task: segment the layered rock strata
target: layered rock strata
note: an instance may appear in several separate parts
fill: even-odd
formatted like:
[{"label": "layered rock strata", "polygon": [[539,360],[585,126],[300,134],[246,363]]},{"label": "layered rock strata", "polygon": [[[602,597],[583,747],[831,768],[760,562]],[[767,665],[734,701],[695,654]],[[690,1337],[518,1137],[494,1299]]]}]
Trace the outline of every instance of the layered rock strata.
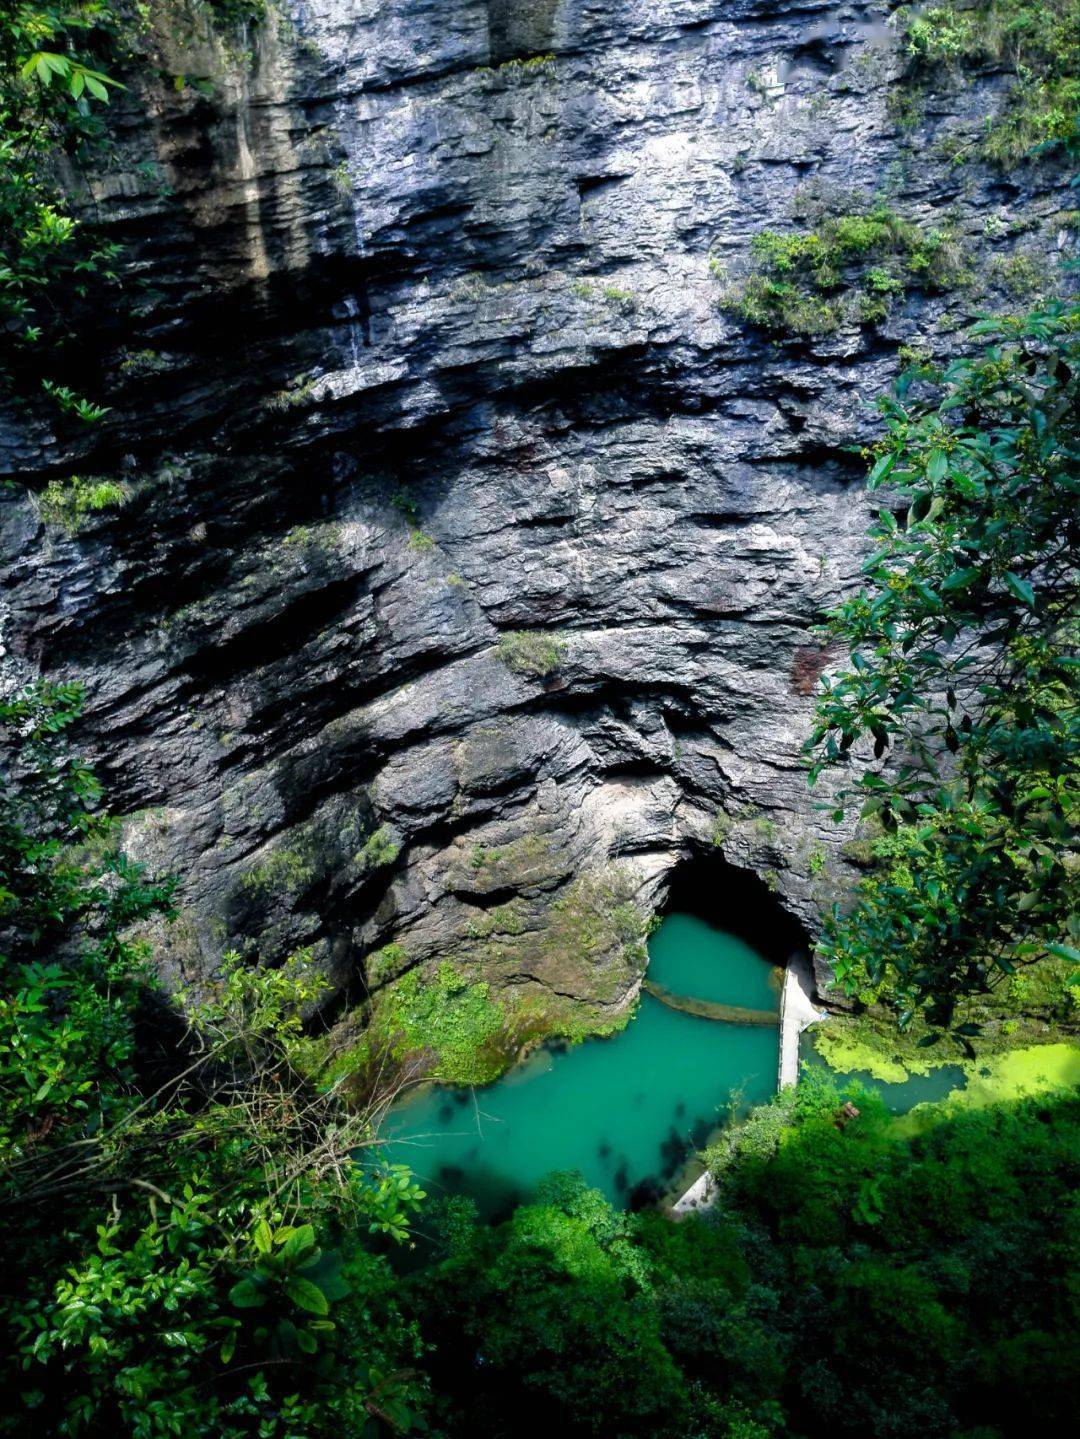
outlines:
[{"label": "layered rock strata", "polygon": [[[231,946],[273,963],[303,949],[348,1000],[445,959],[561,1020],[572,1011],[602,1026],[624,1012],[642,977],[642,922],[683,858],[708,851],[749,874],[734,902],[752,903],[759,880],[812,932],[850,836],[817,810],[800,759],[823,653],[814,625],[858,575],[868,514],[859,456],[905,342],[945,352],[972,311],[1008,298],[993,279],[1017,255],[1045,268],[1063,245],[1066,174],[1046,161],[1010,173],[951,162],[947,140],[1000,104],[1005,78],[993,72],[931,90],[915,130],[899,129],[889,99],[906,64],[881,6],[727,0],[287,0],[261,25],[223,38],[173,5],[153,44],[158,69],[185,84],[135,79],[115,118],[113,149],[84,183],[88,212],[128,249],[128,305],[101,298],[96,383],[113,410],[91,433],[56,433],[48,416],[12,410],[4,426],[4,469],[25,483],[3,497],[5,639],[14,671],[80,678],[87,688],[86,732],[135,855],[183,875],[181,916],[161,945],[167,973],[198,978]],[[790,229],[809,208],[865,208],[875,196],[918,225],[951,227],[967,276],[939,295],[912,293],[885,320],[814,339],[768,339],[722,307],[725,279],[745,270],[754,233]],[[129,502],[68,532],[42,521],[34,494],[72,471],[123,479]]]}]

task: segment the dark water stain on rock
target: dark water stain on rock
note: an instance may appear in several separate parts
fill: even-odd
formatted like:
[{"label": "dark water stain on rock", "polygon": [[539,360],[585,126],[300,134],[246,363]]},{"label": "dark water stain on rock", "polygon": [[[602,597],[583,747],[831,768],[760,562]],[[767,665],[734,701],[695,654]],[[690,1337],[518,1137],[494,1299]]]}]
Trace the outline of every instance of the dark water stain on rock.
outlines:
[{"label": "dark water stain on rock", "polygon": [[524,59],[550,53],[554,41],[556,16],[562,0],[487,0],[488,24],[491,62],[497,65],[512,59]]}]

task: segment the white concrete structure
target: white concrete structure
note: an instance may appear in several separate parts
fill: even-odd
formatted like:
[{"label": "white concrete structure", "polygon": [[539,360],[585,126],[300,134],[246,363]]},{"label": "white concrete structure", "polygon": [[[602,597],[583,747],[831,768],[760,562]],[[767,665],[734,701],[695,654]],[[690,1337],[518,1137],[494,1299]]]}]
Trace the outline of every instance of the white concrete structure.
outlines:
[{"label": "white concrete structure", "polygon": [[825,1012],[815,1009],[812,999],[814,981],[809,959],[805,954],[796,954],[789,962],[785,970],[780,1005],[780,1033],[778,1090],[797,1084],[799,1067],[799,1040],[802,1032],[811,1024],[824,1017]]},{"label": "white concrete structure", "polygon": [[[799,1068],[799,1040],[802,1032],[811,1024],[825,1017],[826,1012],[817,1010],[812,1003],[813,975],[809,960],[805,954],[796,954],[785,967],[780,1006],[778,1090],[797,1084]],[[707,1171],[699,1177],[671,1207],[671,1214],[676,1217],[708,1209],[716,1199],[716,1184]]]}]

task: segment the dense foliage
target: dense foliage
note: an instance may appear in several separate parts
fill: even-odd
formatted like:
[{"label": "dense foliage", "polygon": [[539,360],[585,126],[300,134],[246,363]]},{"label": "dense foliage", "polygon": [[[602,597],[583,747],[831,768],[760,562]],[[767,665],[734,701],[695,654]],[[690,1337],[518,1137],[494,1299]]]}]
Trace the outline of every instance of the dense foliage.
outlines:
[{"label": "dense foliage", "polygon": [[4,1385],[23,1405],[0,1420],[0,1433],[306,1437],[418,1431],[423,1404],[435,1433],[480,1438],[514,1432],[524,1412],[542,1433],[740,1439],[787,1435],[929,1439],[973,1432],[985,1439],[1063,1426],[1080,1393],[1073,1335],[1078,1281],[1072,1200],[1080,1164],[1080,1105],[1059,1099],[931,1115],[915,1134],[898,1129],[873,1096],[811,1076],[734,1131],[711,1153],[723,1197],[714,1219],[673,1225],[659,1215],[623,1215],[576,1179],[556,1176],[500,1226],[479,1226],[463,1200],[424,1207],[425,1264],[397,1275],[367,1236],[401,1239],[420,1193],[407,1175],[358,1160],[372,1115],[345,1115],[333,1096],[313,1091],[293,1062],[304,1050],[300,1012],[318,993],[301,954],[285,970],[256,975],[231,959],[203,994],[166,1001],[143,968],[139,928],[170,907],[173,892],[119,854],[93,779],[65,742],[80,701],[75,688],[37,687],[6,702],[0,843],[4,1000],[0,1013],[0,1194],[9,1257],[0,1315],[6,1333]]},{"label": "dense foliage", "polygon": [[751,241],[752,272],[725,291],[721,303],[740,318],[775,335],[824,335],[848,323],[872,324],[885,319],[893,302],[913,288],[932,292],[956,283],[961,271],[955,240],[945,228],[923,228],[895,213],[881,201],[862,212],[820,213],[812,230],[784,234],[763,230]]},{"label": "dense foliage", "polygon": [[951,0],[926,7],[908,6],[898,12],[898,26],[918,74],[931,74],[936,70],[957,75],[962,69],[982,65],[1005,67],[1012,76],[1004,105],[985,118],[980,134],[966,147],[992,162],[1009,167],[1041,151],[1076,142],[1080,107],[1080,5],[1077,0]]},{"label": "dense foliage", "polygon": [[321,988],[299,956],[281,971],[258,974],[227,958],[216,984],[170,1004],[154,988],[138,926],[170,909],[173,885],[154,881],[118,851],[110,823],[97,813],[98,787],[64,742],[80,701],[75,688],[39,686],[1,703],[3,783],[0,799],[0,1206],[5,1218],[5,1282],[0,1304],[4,1391],[18,1401],[0,1421],[0,1432],[97,1436],[316,1436],[408,1426],[421,1391],[411,1366],[419,1351],[415,1330],[400,1313],[389,1264],[364,1242],[370,1234],[400,1240],[420,1192],[405,1172],[367,1163],[372,1119],[311,1088],[294,1063],[301,1039],[300,1014]]},{"label": "dense foliage", "polygon": [[755,1114],[728,1144],[721,1172],[722,1206],[711,1218],[673,1225],[658,1215],[625,1215],[571,1176],[555,1176],[535,1199],[493,1229],[474,1224],[459,1202],[443,1211],[436,1259],[410,1286],[415,1314],[434,1347],[432,1370],[444,1433],[481,1439],[514,1432],[525,1413],[537,1432],[581,1435],[756,1439],[779,1435],[914,1439],[977,1434],[981,1438],[1064,1431],[1080,1397],[1080,1370],[1071,1336],[1078,1318],[1074,1188],[1080,1156],[1080,1106],[1020,1104],[943,1119],[915,1138],[902,1139],[874,1096],[852,1089],[859,1117],[838,1125],[842,1095],[819,1078]]},{"label": "dense foliage", "polygon": [[827,766],[844,766],[858,781],[849,792],[878,831],[876,870],[859,885],[854,908],[831,918],[820,949],[853,993],[886,985],[906,1013],[925,1005],[934,1023],[950,1024],[958,997],[987,988],[1041,957],[1080,963],[1080,876],[1075,859],[1080,786],[1080,311],[1054,309],[1012,322],[983,322],[978,352],[941,370],[926,366],[907,372],[884,408],[887,432],[876,448],[869,485],[884,492],[864,588],[832,614],[830,635],[851,649],[851,667],[825,681],[818,708],[814,778]]}]

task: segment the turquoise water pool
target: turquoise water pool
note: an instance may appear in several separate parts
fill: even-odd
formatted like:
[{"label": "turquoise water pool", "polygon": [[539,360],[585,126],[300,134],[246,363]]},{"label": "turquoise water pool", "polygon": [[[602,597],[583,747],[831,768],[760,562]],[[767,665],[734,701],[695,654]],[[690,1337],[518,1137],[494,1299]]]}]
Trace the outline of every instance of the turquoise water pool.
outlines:
[{"label": "turquoise water pool", "polygon": [[[491,1086],[473,1091],[428,1086],[396,1109],[384,1125],[389,1160],[408,1163],[430,1194],[469,1193],[489,1217],[528,1197],[539,1179],[552,1170],[576,1170],[618,1204],[632,1206],[660,1196],[691,1154],[731,1110],[766,1100],[776,1086],[779,1032],[775,1026],[734,1024],[675,1011],[651,996],[643,994],[637,1014],[624,1031],[611,1038],[589,1040],[571,1049],[543,1048]],[[650,943],[649,977],[670,992],[756,1009],[777,1008],[779,973],[746,943],[690,914],[672,913],[662,923]]]}]

